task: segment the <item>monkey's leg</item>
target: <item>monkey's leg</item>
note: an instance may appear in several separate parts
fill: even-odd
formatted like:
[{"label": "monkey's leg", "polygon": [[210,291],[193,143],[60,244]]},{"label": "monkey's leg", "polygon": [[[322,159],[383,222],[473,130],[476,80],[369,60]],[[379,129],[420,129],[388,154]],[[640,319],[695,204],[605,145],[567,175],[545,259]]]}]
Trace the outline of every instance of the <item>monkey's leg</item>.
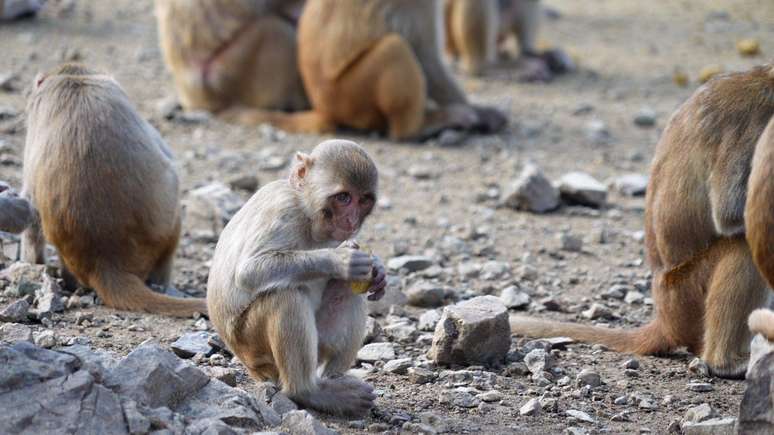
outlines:
[{"label": "monkey's leg", "polygon": [[536,56],[539,54],[537,50],[537,32],[539,27],[540,21],[541,6],[538,0],[514,0],[512,7],[513,9],[510,15],[512,28],[518,39],[519,48],[521,56]]},{"label": "monkey's leg", "polygon": [[232,348],[249,369],[250,373],[260,380],[266,380],[265,376],[272,373],[271,366],[275,367],[279,383],[283,391],[292,399],[303,406],[334,414],[363,414],[371,407],[374,399],[371,388],[367,384],[349,377],[330,379],[318,379],[316,373],[318,362],[318,335],[313,308],[309,297],[300,291],[287,289],[260,296],[249,309],[238,344]]},{"label": "monkey's leg", "polygon": [[449,15],[449,35],[458,50],[462,69],[468,74],[477,75],[481,74],[485,68],[495,60],[496,51],[498,21],[496,0],[458,0],[452,3]]},{"label": "monkey's leg", "polygon": [[42,229],[39,213],[33,208],[30,220],[30,224],[21,236],[21,260],[31,264],[45,264],[45,240]]},{"label": "monkey's leg", "polygon": [[181,220],[178,218],[175,229],[173,231],[173,236],[168,240],[166,248],[160,253],[159,258],[153,268],[150,272],[146,280],[147,284],[153,284],[165,287],[169,286],[171,282],[175,255],[179,239],[181,228]]},{"label": "monkey's leg", "polygon": [[704,345],[702,357],[710,367],[713,374],[720,377],[739,378],[744,376],[749,349],[750,334],[746,321],[751,312],[765,304],[768,292],[767,287],[754,264],[748,247],[743,239],[739,238],[728,244],[723,256],[719,258],[709,281],[706,304]]},{"label": "monkey's leg", "polygon": [[353,294],[348,283],[340,281],[332,281],[324,291],[320,309],[317,314],[317,325],[319,341],[319,361],[325,364],[323,373],[323,377],[332,377],[344,374],[347,370],[351,368],[356,359],[357,353],[362,346],[365,337],[366,311],[365,301],[363,296]]}]

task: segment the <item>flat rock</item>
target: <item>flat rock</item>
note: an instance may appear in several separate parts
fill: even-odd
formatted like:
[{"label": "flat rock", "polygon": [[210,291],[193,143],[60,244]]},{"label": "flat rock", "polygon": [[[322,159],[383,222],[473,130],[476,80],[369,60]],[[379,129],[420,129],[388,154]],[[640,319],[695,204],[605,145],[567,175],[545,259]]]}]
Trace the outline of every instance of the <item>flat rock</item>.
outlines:
[{"label": "flat rock", "polygon": [[409,287],[405,292],[407,299],[409,305],[420,307],[428,307],[432,308],[441,306],[444,302],[445,291],[440,285],[425,281],[420,281]]},{"label": "flat rock", "polygon": [[526,309],[529,305],[531,301],[531,297],[527,293],[522,291],[516,286],[509,286],[501,291],[500,298],[509,309],[515,309],[517,310]]},{"label": "flat rock", "polygon": [[582,411],[569,409],[565,411],[565,414],[570,417],[572,417],[580,421],[588,423],[595,423],[595,420],[587,413]]},{"label": "flat rock", "polygon": [[29,302],[25,299],[20,299],[10,303],[1,310],[0,311],[0,322],[19,323],[28,321],[28,317],[30,306]]},{"label": "flat rock", "polygon": [[192,358],[195,354],[200,353],[206,356],[209,356],[216,351],[209,343],[210,334],[205,331],[185,333],[170,345],[173,352],[178,356],[182,358]]},{"label": "flat rock", "polygon": [[433,264],[433,260],[430,257],[418,255],[403,255],[405,256],[400,256],[389,259],[387,263],[387,268],[393,271],[398,271],[401,269],[406,269],[410,272],[417,272],[428,268]]},{"label": "flat rock", "polygon": [[437,310],[428,310],[421,314],[418,320],[417,328],[422,331],[434,331],[436,326],[438,322],[441,318],[441,313]]},{"label": "flat rock", "polygon": [[[686,435],[733,435],[737,433],[735,429],[736,423],[736,418],[732,417],[728,417],[724,418],[718,418],[706,420],[698,423],[688,423],[682,426],[683,434]],[[749,433],[758,433],[756,432],[750,432],[740,431],[740,433],[748,434]],[[760,434],[772,432],[760,432]]]},{"label": "flat rock", "polygon": [[278,425],[282,418],[272,409],[267,404],[261,403],[253,397],[242,390],[233,388],[218,380],[211,380],[205,386],[187,397],[174,410],[187,416],[196,416],[196,418],[212,418],[222,421],[230,426],[252,431],[260,430],[264,428]]},{"label": "flat rock", "polygon": [[523,416],[529,416],[538,415],[540,412],[542,407],[538,398],[532,398],[519,409],[519,414]]},{"label": "flat rock", "polygon": [[358,360],[367,362],[384,361],[395,359],[395,351],[393,343],[371,343],[364,346],[358,351],[357,358]]},{"label": "flat rock", "polygon": [[540,168],[533,164],[526,164],[517,179],[504,188],[502,198],[502,205],[512,209],[528,211],[536,213],[543,213],[551,211],[559,207],[559,192],[545,176]]},{"label": "flat rock", "polygon": [[414,367],[413,358],[402,358],[391,360],[384,364],[383,370],[391,373],[400,374],[406,374],[409,368]]},{"label": "flat rock", "polygon": [[587,173],[579,172],[572,172],[562,176],[559,182],[559,189],[562,199],[571,204],[577,204],[595,207],[601,207],[606,203],[607,197],[607,187]]},{"label": "flat rock", "polygon": [[622,194],[628,196],[641,196],[645,194],[649,179],[646,175],[632,173],[619,176],[614,179],[613,184],[615,189]]},{"label": "flat rock", "polygon": [[476,364],[491,365],[503,362],[510,346],[510,328],[507,309],[500,299],[492,296],[480,296],[445,308],[441,318],[436,327],[429,355],[436,363],[447,365],[452,364],[467,365]]}]

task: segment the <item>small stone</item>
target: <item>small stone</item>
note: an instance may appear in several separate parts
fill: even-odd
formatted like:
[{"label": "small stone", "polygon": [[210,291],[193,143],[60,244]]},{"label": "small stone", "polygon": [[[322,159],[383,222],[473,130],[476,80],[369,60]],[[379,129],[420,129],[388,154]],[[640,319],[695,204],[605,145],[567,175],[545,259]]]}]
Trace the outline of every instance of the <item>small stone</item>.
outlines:
[{"label": "small stone", "polygon": [[418,180],[427,180],[437,178],[438,174],[435,169],[429,166],[421,165],[413,165],[408,168],[407,173],[412,177]]},{"label": "small stone", "polygon": [[715,76],[722,73],[725,69],[719,65],[709,65],[702,68],[699,72],[698,81],[703,84],[707,82]]},{"label": "small stone", "polygon": [[686,435],[732,435],[736,434],[735,428],[737,419],[734,417],[727,417],[725,418],[717,418],[708,420],[698,423],[687,423],[682,426],[683,434]]},{"label": "small stone", "polygon": [[629,304],[640,304],[644,302],[645,296],[640,292],[635,290],[632,290],[628,291],[624,299],[625,302]]},{"label": "small stone", "polygon": [[409,381],[417,385],[421,385],[433,382],[437,377],[436,373],[428,369],[420,367],[412,367],[407,369]]},{"label": "small stone", "polygon": [[403,375],[407,373],[409,368],[413,367],[413,358],[400,358],[402,359],[397,359],[386,362],[383,367],[383,370],[387,372]]},{"label": "small stone", "polygon": [[256,191],[260,185],[259,180],[257,176],[252,174],[245,174],[232,177],[228,182],[231,188],[236,190],[240,190],[251,193]]},{"label": "small stone", "polygon": [[508,286],[500,293],[500,298],[509,309],[518,309],[516,310],[526,309],[529,305],[531,301],[531,297],[526,293],[522,291],[516,286]]},{"label": "small stone", "polygon": [[581,313],[582,316],[587,319],[594,320],[602,318],[608,318],[611,314],[610,310],[606,306],[599,303],[593,303],[590,308],[586,310]]},{"label": "small stone", "polygon": [[552,296],[548,296],[539,300],[539,304],[542,305],[545,310],[550,311],[561,311],[562,309],[560,302]]},{"label": "small stone", "polygon": [[558,237],[560,244],[560,249],[565,251],[572,252],[581,252],[583,248],[583,239],[567,232],[564,232],[560,234],[559,233]]},{"label": "small stone", "polygon": [[687,388],[689,391],[696,392],[709,392],[714,390],[714,386],[713,385],[709,383],[697,382],[692,382],[688,384]]},{"label": "small stone", "polygon": [[172,96],[160,99],[156,103],[156,113],[162,118],[167,120],[171,120],[175,118],[177,114],[181,113],[182,108],[179,102],[176,97]]},{"label": "small stone", "polygon": [[569,337],[558,337],[551,337],[542,339],[550,344],[551,349],[557,349],[562,350],[566,349],[566,346],[575,342],[575,340]]},{"label": "small stone", "polygon": [[587,413],[582,411],[569,409],[564,412],[570,417],[574,418],[579,421],[589,423],[595,423],[595,420]]},{"label": "small stone", "polygon": [[16,323],[7,323],[0,325],[0,341],[11,343],[22,341],[33,343],[33,338],[32,329],[28,326]]},{"label": "small stone", "polygon": [[654,110],[649,108],[642,108],[635,116],[633,120],[635,125],[642,127],[651,127],[655,125],[656,121],[656,114]]},{"label": "small stone", "polygon": [[747,386],[739,408],[739,434],[754,433],[774,433],[774,409],[771,405],[774,401],[774,351],[770,351],[761,356],[753,357],[755,361],[748,369],[746,376],[746,382]]},{"label": "small stone", "polygon": [[9,304],[0,311],[0,322],[19,323],[28,321],[28,316],[30,305],[26,299],[19,299]]},{"label": "small stone", "polygon": [[503,362],[510,346],[510,327],[507,309],[500,299],[492,296],[481,296],[444,308],[442,316],[436,327],[429,355],[437,364],[458,364],[463,365],[476,364],[491,365]]},{"label": "small stone", "polygon": [[234,369],[224,367],[214,366],[206,369],[207,373],[212,377],[232,387],[237,387],[237,375],[238,371]]},{"label": "small stone", "polygon": [[[210,355],[208,360],[210,365],[215,366],[227,367],[228,365],[228,361],[227,359],[224,355],[217,353]],[[203,355],[205,354],[197,353],[197,355]]]},{"label": "small stone", "polygon": [[202,110],[194,110],[190,111],[183,111],[176,116],[175,119],[183,123],[190,124],[200,124],[207,123],[212,117],[210,113],[206,111]]},{"label": "small stone", "polygon": [[[455,406],[460,408],[464,408],[468,409],[477,407],[482,401],[476,397],[468,391],[460,391],[456,390],[452,392],[451,403]],[[449,393],[440,393],[444,396]]]},{"label": "small stone", "polygon": [[672,81],[678,86],[682,87],[686,87],[690,82],[689,75],[680,69],[674,69],[672,76]]},{"label": "small stone", "polygon": [[445,290],[439,285],[424,281],[421,281],[408,288],[405,292],[408,299],[408,303],[413,306],[422,307],[437,307],[443,305]]},{"label": "small stone", "polygon": [[587,385],[593,388],[595,388],[603,384],[600,375],[596,372],[589,369],[583,369],[576,377],[579,386],[583,386]]},{"label": "small stone", "polygon": [[631,358],[624,362],[623,367],[626,369],[635,369],[633,370],[639,369],[640,365],[639,361],[637,359]]},{"label": "small stone", "polygon": [[81,307],[89,307],[94,305],[95,303],[95,297],[92,295],[84,295],[80,297],[80,302],[79,302]]},{"label": "small stone", "polygon": [[503,399],[503,394],[495,390],[491,390],[477,395],[477,397],[483,401],[488,403],[499,402]]},{"label": "small stone", "polygon": [[35,312],[38,318],[52,313],[65,311],[65,304],[61,296],[61,288],[57,282],[48,275],[43,275],[43,285],[36,292],[35,303],[36,307]]},{"label": "small stone", "polygon": [[628,396],[624,395],[622,396],[620,396],[614,399],[614,404],[620,406],[624,406],[628,404],[629,403]]},{"label": "small stone", "polygon": [[562,198],[572,204],[578,204],[593,207],[600,207],[605,205],[607,197],[607,189],[605,185],[595,179],[591,175],[581,172],[571,172],[560,178],[559,185],[559,190]]},{"label": "small stone", "polygon": [[519,411],[520,415],[525,416],[529,416],[538,415],[542,408],[539,399],[535,398],[532,398],[525,404],[521,407]]},{"label": "small stone", "polygon": [[708,365],[704,361],[697,357],[692,360],[689,364],[688,369],[690,373],[697,375],[701,377],[709,377],[710,373]]},{"label": "small stone", "polygon": [[288,429],[289,432],[293,434],[304,435],[334,435],[338,433],[329,429],[318,420],[313,417],[310,413],[304,410],[295,410],[287,413],[282,416],[282,426]]},{"label": "small stone", "polygon": [[623,300],[627,292],[629,291],[627,286],[621,285],[615,285],[608,289],[607,292],[601,296],[605,299],[612,299]]},{"label": "small stone", "polygon": [[413,342],[417,332],[416,327],[407,320],[402,320],[386,326],[383,330],[384,335],[392,341],[403,342],[401,343]]},{"label": "small stone", "polygon": [[364,346],[358,351],[357,358],[358,360],[368,362],[383,361],[387,361],[395,359],[395,351],[393,343],[371,343]]},{"label": "small stone", "polygon": [[695,406],[687,410],[683,419],[683,423],[697,423],[708,420],[715,417],[715,412],[708,403],[702,403],[701,405]]},{"label": "small stone", "polygon": [[208,342],[210,333],[203,331],[197,332],[187,333],[180,337],[174,342],[170,346],[173,352],[181,358],[192,358],[195,354],[200,353],[206,356],[210,356],[215,351]]},{"label": "small stone", "polygon": [[754,38],[747,38],[737,41],[736,48],[740,55],[745,56],[755,56],[760,54],[760,44],[758,40]]},{"label": "small stone", "polygon": [[39,346],[43,348],[48,349],[55,347],[57,344],[57,337],[56,333],[52,330],[44,330],[37,334],[38,335],[33,334],[34,338],[34,343]]},{"label": "small stone", "polygon": [[10,106],[0,106],[0,121],[15,118],[19,113],[17,110]]},{"label": "small stone", "polygon": [[598,119],[594,119],[587,122],[585,129],[587,138],[595,144],[600,145],[608,143],[611,139],[611,135],[609,130],[607,126],[604,121]]},{"label": "small stone", "polygon": [[524,355],[524,362],[531,374],[541,374],[553,367],[554,362],[552,356],[543,349],[535,349]]},{"label": "small stone", "polygon": [[219,182],[215,182],[190,191],[182,202],[185,216],[183,221],[187,232],[199,235],[204,238],[215,239],[234,215],[243,205],[242,198],[224,184]]},{"label": "small stone", "polygon": [[648,176],[640,174],[626,174],[616,178],[613,183],[616,190],[627,196],[641,196],[645,194],[649,180]]},{"label": "small stone", "polygon": [[438,142],[439,146],[444,147],[453,147],[464,143],[468,136],[466,132],[460,130],[448,129],[444,129],[441,133],[438,138]]},{"label": "small stone", "polygon": [[505,188],[503,190],[502,201],[502,205],[512,209],[530,211],[536,213],[544,213],[555,209],[559,207],[559,192],[545,176],[540,168],[533,164],[526,164],[518,178]]},{"label": "small stone", "polygon": [[422,331],[434,331],[436,326],[438,322],[441,318],[441,313],[437,310],[428,310],[421,315],[418,320],[417,328]]},{"label": "small stone", "polygon": [[410,272],[415,272],[420,271],[429,267],[434,263],[431,258],[425,256],[413,255],[403,255],[405,256],[394,257],[387,261],[387,268],[393,271],[398,271],[405,268]]}]

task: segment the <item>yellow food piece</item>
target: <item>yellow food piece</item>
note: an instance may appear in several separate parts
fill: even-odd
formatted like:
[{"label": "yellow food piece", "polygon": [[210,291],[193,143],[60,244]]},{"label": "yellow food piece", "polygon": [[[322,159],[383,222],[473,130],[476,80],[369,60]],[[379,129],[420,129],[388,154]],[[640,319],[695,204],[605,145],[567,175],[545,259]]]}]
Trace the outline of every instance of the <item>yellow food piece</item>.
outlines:
[{"label": "yellow food piece", "polygon": [[698,79],[700,83],[704,83],[710,80],[714,76],[723,72],[723,68],[718,65],[710,65],[701,69]]},{"label": "yellow food piece", "polygon": [[754,56],[760,53],[760,45],[758,40],[753,38],[749,38],[740,40],[736,43],[736,47],[739,53],[744,56]]},{"label": "yellow food piece", "polygon": [[350,283],[350,285],[351,289],[354,294],[361,294],[365,293],[368,289],[370,287],[371,283],[370,281],[354,281]]},{"label": "yellow food piece", "polygon": [[687,74],[681,70],[675,70],[672,77],[674,83],[679,86],[682,87],[686,87],[689,83],[689,78]]}]

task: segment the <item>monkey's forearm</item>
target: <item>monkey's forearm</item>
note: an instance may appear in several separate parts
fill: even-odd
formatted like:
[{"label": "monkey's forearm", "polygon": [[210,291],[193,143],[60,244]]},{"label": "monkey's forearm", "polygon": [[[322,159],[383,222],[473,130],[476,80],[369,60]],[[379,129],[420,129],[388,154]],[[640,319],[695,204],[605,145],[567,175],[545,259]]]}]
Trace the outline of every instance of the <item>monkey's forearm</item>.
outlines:
[{"label": "monkey's forearm", "polygon": [[336,259],[331,249],[319,249],[321,250],[283,251],[275,251],[258,253],[244,260],[238,265],[236,277],[237,285],[242,289],[253,292],[262,292],[287,288],[299,282],[325,278],[334,278],[336,270]]}]

